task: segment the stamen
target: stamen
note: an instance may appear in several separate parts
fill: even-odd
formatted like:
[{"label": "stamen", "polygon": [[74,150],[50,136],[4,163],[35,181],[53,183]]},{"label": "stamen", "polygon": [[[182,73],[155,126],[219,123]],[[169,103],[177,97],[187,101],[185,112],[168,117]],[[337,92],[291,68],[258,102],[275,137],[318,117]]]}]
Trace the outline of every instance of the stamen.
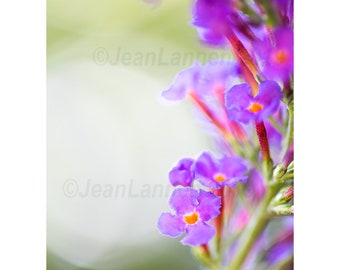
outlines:
[{"label": "stamen", "polygon": [[183,217],[183,219],[187,224],[191,225],[195,224],[198,220],[199,216],[198,213],[194,212],[190,215],[187,215]]},{"label": "stamen", "polygon": [[252,103],[248,109],[248,111],[253,112],[251,113],[256,113],[262,110],[263,109],[263,105],[259,103]]},{"label": "stamen", "polygon": [[216,173],[213,177],[215,181],[220,182],[222,182],[226,180],[226,176],[224,174],[220,173]]},{"label": "stamen", "polygon": [[280,64],[285,63],[288,59],[288,55],[286,51],[284,50],[278,50],[274,52],[273,57],[274,61]]}]

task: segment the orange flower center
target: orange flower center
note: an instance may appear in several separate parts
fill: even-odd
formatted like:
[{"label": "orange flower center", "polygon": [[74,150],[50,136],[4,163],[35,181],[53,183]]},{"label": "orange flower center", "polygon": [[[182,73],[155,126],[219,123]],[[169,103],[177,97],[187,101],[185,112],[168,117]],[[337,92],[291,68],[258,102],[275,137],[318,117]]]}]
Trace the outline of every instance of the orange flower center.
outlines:
[{"label": "orange flower center", "polygon": [[274,52],[273,57],[274,61],[280,64],[285,63],[288,59],[288,55],[286,51],[284,50],[278,50]]},{"label": "orange flower center", "polygon": [[222,182],[226,180],[226,176],[224,174],[220,173],[216,173],[213,177],[215,181],[220,182]]},{"label": "orange flower center", "polygon": [[187,215],[183,217],[184,221],[188,224],[192,225],[196,223],[197,222],[199,217],[198,214],[199,213],[194,212],[190,215]]},{"label": "orange flower center", "polygon": [[248,109],[248,111],[249,111],[253,113],[255,113],[261,111],[263,109],[263,105],[258,103],[252,103]]}]

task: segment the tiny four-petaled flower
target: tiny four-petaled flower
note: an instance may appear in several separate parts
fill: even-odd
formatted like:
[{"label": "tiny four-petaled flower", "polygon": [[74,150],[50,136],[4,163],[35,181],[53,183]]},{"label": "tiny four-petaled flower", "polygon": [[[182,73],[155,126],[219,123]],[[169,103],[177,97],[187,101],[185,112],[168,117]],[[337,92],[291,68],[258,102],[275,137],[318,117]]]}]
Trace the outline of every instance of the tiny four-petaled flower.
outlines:
[{"label": "tiny four-petaled flower", "polygon": [[280,87],[275,81],[265,81],[259,84],[259,92],[255,97],[251,93],[251,87],[246,83],[233,86],[230,90],[226,92],[225,99],[225,103],[227,111],[231,120],[238,121],[238,122],[247,123],[254,119],[256,123],[267,119],[270,116],[276,112],[280,105],[280,101],[283,97]]},{"label": "tiny four-petaled flower", "polygon": [[220,159],[216,159],[214,156],[207,152],[203,152],[197,160],[195,164],[195,178],[203,185],[210,188],[214,189],[218,189],[223,186],[229,186],[235,188],[238,181],[246,182],[247,176],[244,175],[247,169],[242,162],[241,158],[234,157],[230,157],[223,155]]},{"label": "tiny four-petaled flower", "polygon": [[169,212],[161,214],[158,221],[158,229],[163,234],[174,238],[180,236],[185,231],[186,235],[180,242],[185,245],[195,246],[207,243],[215,236],[215,229],[207,223],[211,219],[217,216],[220,212],[221,202],[221,198],[212,194],[214,193],[202,190],[198,191],[190,187],[186,187],[184,188],[179,188],[174,190],[169,200],[170,207],[174,210],[174,214]]}]

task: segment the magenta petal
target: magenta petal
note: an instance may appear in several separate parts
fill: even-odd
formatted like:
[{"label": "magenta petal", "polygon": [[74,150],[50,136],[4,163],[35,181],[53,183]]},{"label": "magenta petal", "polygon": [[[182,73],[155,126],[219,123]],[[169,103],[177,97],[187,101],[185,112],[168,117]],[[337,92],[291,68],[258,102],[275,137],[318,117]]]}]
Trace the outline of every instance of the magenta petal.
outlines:
[{"label": "magenta petal", "polygon": [[182,170],[175,169],[175,170],[170,171],[169,174],[170,183],[174,186],[178,186],[180,185],[184,187],[187,186],[191,186],[193,178],[191,176],[190,172]]},{"label": "magenta petal", "polygon": [[270,106],[273,101],[276,101],[276,103],[279,103],[280,99],[283,98],[283,94],[282,94],[280,86],[274,81],[263,81],[259,86],[259,92],[257,96],[256,95],[255,100],[259,102],[266,107]]},{"label": "magenta petal", "polygon": [[203,152],[198,158],[195,165],[195,169],[198,173],[207,177],[211,177],[214,171],[215,172],[217,169],[215,163],[216,163],[212,156],[207,152]]},{"label": "magenta petal", "polygon": [[217,168],[215,164],[216,163],[212,156],[209,153],[205,152],[200,155],[195,164],[195,174],[196,180],[206,187],[215,188],[213,189],[218,189],[220,186],[217,182],[212,179],[213,178],[213,174],[217,171]]},{"label": "magenta petal", "polygon": [[247,123],[253,119],[254,119],[254,115],[247,110],[251,103],[254,99],[251,95],[251,87],[247,84],[240,84],[234,86],[228,91],[226,92],[225,99],[225,105],[230,119],[238,122]]},{"label": "magenta petal", "polygon": [[164,235],[166,235],[174,238],[179,236],[184,232],[185,228],[186,225],[181,216],[177,216],[173,215],[170,213],[162,213],[158,221],[158,228],[160,232]]},{"label": "magenta petal", "polygon": [[202,221],[207,221],[215,217],[220,213],[221,201],[221,197],[215,195],[211,192],[203,191],[205,190],[200,190],[200,192],[198,198],[198,205],[196,209]]},{"label": "magenta petal", "polygon": [[246,124],[250,122],[250,121],[254,119],[254,115],[248,111],[243,109],[234,107],[235,108],[229,109],[227,109],[228,115],[230,119],[231,120],[237,122],[245,123]]},{"label": "magenta petal", "polygon": [[197,204],[198,191],[194,189],[189,187],[184,187],[186,188],[178,188],[174,190],[169,200],[169,204],[172,209],[174,209],[177,215],[184,215],[193,212]]},{"label": "magenta petal", "polygon": [[192,24],[197,27],[198,32],[201,39],[205,42],[212,45],[221,45],[226,43],[225,32],[230,26],[230,17],[233,12],[232,7],[232,2],[224,0],[197,0],[193,7],[192,15],[193,19]]},{"label": "magenta petal", "polygon": [[222,184],[229,186],[233,188],[236,188],[237,181],[238,182],[246,183],[248,178],[247,176],[239,176],[241,177],[236,177],[228,179],[226,181],[222,182]]},{"label": "magenta petal", "polygon": [[219,189],[222,185],[219,183],[215,181],[210,178],[205,177],[203,176],[199,176],[198,178],[197,176],[197,181],[201,184],[206,187],[208,187],[212,189]]},{"label": "magenta petal", "polygon": [[207,243],[208,242],[214,237],[215,233],[215,229],[209,225],[203,222],[199,222],[194,225],[188,226],[186,232],[187,230],[187,233],[185,237],[180,242],[184,245],[195,246]]},{"label": "magenta petal", "polygon": [[228,60],[211,60],[203,67],[202,72],[202,77],[203,81],[207,83],[214,84],[224,85],[226,81],[230,80],[230,78],[233,78],[239,75],[240,70],[240,66],[239,65],[236,61]]},{"label": "magenta petal", "polygon": [[[287,81],[293,73],[294,69],[294,35],[293,30],[287,27],[282,28],[277,28],[273,34],[275,42],[275,46],[273,46],[272,38],[266,37],[264,40],[254,44],[255,50],[259,56],[263,65],[263,73],[268,80],[278,80]],[[277,61],[275,56],[277,52],[284,52],[284,59],[281,61]]]},{"label": "magenta petal", "polygon": [[[252,120],[259,122],[264,120],[277,111],[279,107],[281,98],[283,97],[280,86],[274,81],[263,81],[259,86],[259,90],[258,94],[254,97],[250,94],[251,88],[248,84],[243,84],[237,85],[231,88],[226,94],[225,99],[225,103],[228,114],[231,120],[247,123]],[[249,108],[252,103],[257,103],[263,106],[262,110],[255,112],[250,112]]]},{"label": "magenta petal", "polygon": [[[195,177],[198,182],[205,186],[213,189],[217,189],[225,185],[235,187],[237,181],[245,182],[247,179],[247,177],[243,175],[246,173],[247,169],[240,158],[223,156],[221,159],[217,159],[205,151],[197,160],[195,166]],[[225,176],[225,181],[220,182],[215,179],[216,174],[221,174]]]},{"label": "magenta petal", "polygon": [[279,85],[274,81],[263,81],[259,86],[259,93],[255,98],[256,101],[260,103],[264,106],[263,110],[257,114],[256,115],[256,121],[259,122],[266,119],[273,114],[278,110],[280,104],[280,100],[283,98],[283,94]]},{"label": "magenta petal", "polygon": [[239,84],[232,87],[226,94],[226,99],[225,101],[227,109],[237,107],[245,108],[249,106],[253,98],[251,95],[251,88],[248,84],[244,83],[245,84]]},{"label": "magenta petal", "polygon": [[237,177],[246,173],[247,169],[245,165],[243,163],[242,159],[236,157],[232,157],[224,156],[221,160],[220,172],[221,171],[222,171],[226,174],[227,178],[230,178]]},{"label": "magenta petal", "polygon": [[198,33],[199,38],[204,42],[211,45],[218,46],[222,46],[226,44],[226,40],[224,36],[217,33],[213,32],[206,28],[202,28],[197,26],[196,28]]}]

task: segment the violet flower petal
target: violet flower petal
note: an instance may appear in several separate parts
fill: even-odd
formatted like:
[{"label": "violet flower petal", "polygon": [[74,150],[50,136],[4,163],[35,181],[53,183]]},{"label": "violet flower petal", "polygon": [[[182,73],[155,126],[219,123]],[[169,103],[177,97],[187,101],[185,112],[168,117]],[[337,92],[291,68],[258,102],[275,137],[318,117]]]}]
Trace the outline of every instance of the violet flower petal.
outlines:
[{"label": "violet flower petal", "polygon": [[221,197],[215,195],[211,192],[203,191],[205,190],[200,190],[200,192],[198,198],[198,205],[196,209],[198,213],[201,220],[206,221],[207,221],[215,217],[220,213],[221,201]]},{"label": "violet flower petal", "polygon": [[166,235],[174,238],[180,236],[185,230],[186,225],[181,216],[177,216],[173,215],[170,213],[162,213],[158,221],[158,228],[160,232],[164,235]]},{"label": "violet flower petal", "polygon": [[187,232],[186,236],[181,240],[182,245],[196,246],[207,243],[208,242],[213,238],[216,232],[214,228],[207,224],[203,222],[199,222],[194,225],[192,225],[188,226],[186,230]]},{"label": "violet flower petal", "polygon": [[188,214],[194,211],[197,204],[198,191],[190,187],[187,187],[183,188],[178,188],[174,190],[170,197],[169,202],[170,207],[176,212],[176,215],[183,215]]},{"label": "violet flower petal", "polygon": [[259,92],[257,96],[255,97],[255,101],[263,105],[263,110],[255,114],[255,119],[257,123],[266,119],[273,114],[278,110],[280,104],[280,100],[283,98],[283,94],[279,85],[274,81],[263,81],[259,86]]},{"label": "violet flower petal", "polygon": [[169,172],[169,178],[170,182],[173,186],[177,186],[180,185],[185,187],[186,186],[191,186],[194,178],[194,173],[192,167],[194,160],[190,158],[185,158],[180,160],[176,166]]},{"label": "violet flower petal", "polygon": [[177,74],[171,86],[167,89],[163,91],[161,95],[166,99],[172,101],[179,101],[185,99],[185,98],[190,90],[191,91],[195,89],[199,80],[201,68],[201,65],[197,62],[195,62],[191,67]]}]

